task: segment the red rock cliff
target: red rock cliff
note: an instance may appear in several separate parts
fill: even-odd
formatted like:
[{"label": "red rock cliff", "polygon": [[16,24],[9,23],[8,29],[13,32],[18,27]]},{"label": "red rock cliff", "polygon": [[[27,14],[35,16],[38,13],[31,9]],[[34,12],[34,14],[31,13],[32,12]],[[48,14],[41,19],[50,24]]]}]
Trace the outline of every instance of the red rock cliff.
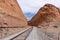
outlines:
[{"label": "red rock cliff", "polygon": [[27,21],[23,14],[23,13],[17,2],[17,0],[0,0],[0,27],[18,27],[23,26],[27,26]]},{"label": "red rock cliff", "polygon": [[47,26],[45,27],[52,26],[57,27],[58,23],[60,26],[60,10],[59,12],[60,9],[51,4],[47,4],[43,6],[32,19],[28,22],[29,24],[29,25],[33,26],[44,27]]}]

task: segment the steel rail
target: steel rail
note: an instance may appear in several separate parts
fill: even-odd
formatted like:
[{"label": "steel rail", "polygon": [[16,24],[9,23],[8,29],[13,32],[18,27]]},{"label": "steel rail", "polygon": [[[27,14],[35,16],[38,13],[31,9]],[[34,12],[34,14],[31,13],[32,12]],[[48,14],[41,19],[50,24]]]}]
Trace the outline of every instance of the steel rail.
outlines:
[{"label": "steel rail", "polygon": [[26,29],[17,33],[13,35],[11,35],[7,37],[0,39],[1,40],[11,40],[17,37],[30,29],[31,29],[32,31],[33,27],[30,27]]}]

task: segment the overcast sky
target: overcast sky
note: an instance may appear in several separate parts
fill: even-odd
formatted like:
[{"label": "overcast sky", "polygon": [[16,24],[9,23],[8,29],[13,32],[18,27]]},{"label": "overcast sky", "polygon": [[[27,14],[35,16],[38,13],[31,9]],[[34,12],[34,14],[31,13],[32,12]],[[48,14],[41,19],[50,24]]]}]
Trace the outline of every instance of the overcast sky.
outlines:
[{"label": "overcast sky", "polygon": [[29,12],[31,12],[36,13],[39,9],[41,7],[45,4],[48,3],[56,5],[58,8],[60,5],[60,0],[17,0],[24,13]]},{"label": "overcast sky", "polygon": [[[53,4],[54,5],[58,7],[60,7],[60,0],[17,0],[24,14],[29,21],[33,16],[34,15],[36,14],[41,7],[47,3]],[[29,12],[31,13],[28,13]],[[26,14],[27,13],[29,14]]]}]

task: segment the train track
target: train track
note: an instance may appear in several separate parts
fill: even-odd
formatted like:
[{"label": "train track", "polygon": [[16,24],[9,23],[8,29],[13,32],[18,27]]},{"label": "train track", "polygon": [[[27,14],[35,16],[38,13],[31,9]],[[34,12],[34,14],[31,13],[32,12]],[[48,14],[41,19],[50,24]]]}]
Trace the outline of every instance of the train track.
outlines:
[{"label": "train track", "polygon": [[11,35],[2,39],[0,39],[1,40],[12,40],[21,39],[25,40],[31,31],[32,31],[33,27],[30,27],[26,29],[17,33],[13,35]]}]

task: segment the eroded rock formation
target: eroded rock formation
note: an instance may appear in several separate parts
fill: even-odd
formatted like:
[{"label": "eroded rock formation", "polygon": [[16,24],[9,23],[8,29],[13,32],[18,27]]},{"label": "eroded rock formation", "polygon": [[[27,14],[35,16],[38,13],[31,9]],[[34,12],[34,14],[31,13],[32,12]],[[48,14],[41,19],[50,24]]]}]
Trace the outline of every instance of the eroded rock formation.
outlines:
[{"label": "eroded rock formation", "polygon": [[[38,30],[38,32],[43,32],[44,31],[44,32],[46,36],[43,37],[45,38],[44,40],[47,40],[45,37],[47,36],[47,38],[49,38],[49,40],[59,40],[60,39],[60,31],[59,31],[60,30],[60,9],[53,5],[52,4],[46,4],[39,10],[38,13],[30,20],[29,23],[30,26],[35,26],[38,27],[39,29],[43,29],[43,31],[40,30]],[[51,39],[51,38],[53,38]],[[43,40],[43,39],[42,40]]]},{"label": "eroded rock formation", "polygon": [[59,27],[56,25],[60,25],[60,9],[51,4],[47,4],[43,6],[33,18],[29,21],[29,25],[34,26],[36,26],[46,28],[49,26],[51,26],[52,28],[52,26],[56,28]]},{"label": "eroded rock formation", "polygon": [[17,0],[0,0],[0,27],[16,27],[27,26],[27,21],[23,14],[23,13],[17,2]]}]

